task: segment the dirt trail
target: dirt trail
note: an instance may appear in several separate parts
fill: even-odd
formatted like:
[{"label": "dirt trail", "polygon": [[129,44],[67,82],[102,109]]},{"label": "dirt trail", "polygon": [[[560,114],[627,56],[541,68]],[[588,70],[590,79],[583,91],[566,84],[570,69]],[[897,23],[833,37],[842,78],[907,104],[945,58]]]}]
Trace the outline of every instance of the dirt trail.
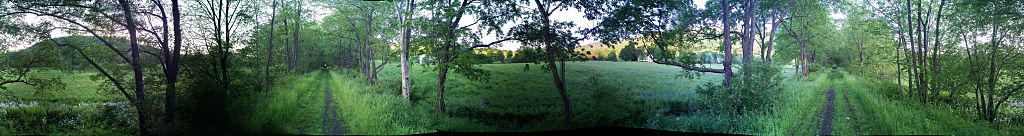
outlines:
[{"label": "dirt trail", "polygon": [[832,121],[834,117],[835,112],[834,109],[834,104],[833,100],[835,97],[835,92],[832,88],[827,92],[826,99],[826,103],[821,111],[823,118],[822,116],[822,121],[820,121],[818,125],[819,127],[819,135],[830,135],[832,132]]},{"label": "dirt trail", "polygon": [[325,99],[324,113],[322,115],[322,126],[323,134],[328,135],[343,135],[345,132],[344,126],[343,126],[345,122],[339,117],[340,113],[338,111],[337,105],[335,104],[330,86],[326,79],[325,79],[321,85],[323,87]]}]

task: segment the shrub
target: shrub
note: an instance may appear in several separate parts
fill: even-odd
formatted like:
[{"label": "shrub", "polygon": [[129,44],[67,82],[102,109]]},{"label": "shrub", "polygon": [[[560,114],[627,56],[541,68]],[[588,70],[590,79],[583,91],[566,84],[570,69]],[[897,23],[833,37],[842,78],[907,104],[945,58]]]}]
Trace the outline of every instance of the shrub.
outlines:
[{"label": "shrub", "polygon": [[17,135],[36,134],[54,134],[58,135],[65,134],[88,135],[108,135],[131,134],[135,133],[137,126],[134,126],[135,116],[133,108],[124,103],[85,103],[77,105],[55,104],[39,104],[34,102],[25,106],[0,109],[0,134],[13,134]]},{"label": "shrub", "polygon": [[[702,87],[698,88],[696,92],[702,97],[702,103],[709,106],[715,111],[737,114],[742,114],[746,111],[761,110],[771,106],[774,102],[773,100],[781,89],[780,83],[782,79],[780,75],[780,70],[766,63],[757,62],[749,64],[745,64],[730,82],[730,86],[726,87],[723,85],[710,83],[706,84]],[[750,74],[750,77],[745,76],[746,72]]]}]

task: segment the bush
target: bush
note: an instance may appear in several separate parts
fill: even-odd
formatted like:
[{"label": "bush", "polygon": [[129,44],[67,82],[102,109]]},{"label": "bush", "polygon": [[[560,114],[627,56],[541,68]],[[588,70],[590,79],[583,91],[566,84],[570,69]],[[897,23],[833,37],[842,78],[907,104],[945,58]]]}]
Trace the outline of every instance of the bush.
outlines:
[{"label": "bush", "polygon": [[[735,74],[728,87],[718,84],[709,83],[697,89],[697,92],[703,100],[701,102],[716,111],[737,114],[742,114],[746,111],[761,110],[771,106],[774,102],[776,95],[782,88],[780,84],[782,77],[779,69],[774,67],[766,63],[756,62],[749,64],[744,64],[739,73]],[[749,77],[744,76],[745,73],[750,73]]]},{"label": "bush", "polygon": [[109,135],[132,134],[136,133],[137,126],[133,125],[136,118],[132,107],[127,105],[127,103],[84,103],[77,105],[55,104],[39,104],[34,102],[25,106],[6,108],[0,108],[0,134],[11,134],[20,135],[49,134],[60,135],[65,134],[88,135]]}]

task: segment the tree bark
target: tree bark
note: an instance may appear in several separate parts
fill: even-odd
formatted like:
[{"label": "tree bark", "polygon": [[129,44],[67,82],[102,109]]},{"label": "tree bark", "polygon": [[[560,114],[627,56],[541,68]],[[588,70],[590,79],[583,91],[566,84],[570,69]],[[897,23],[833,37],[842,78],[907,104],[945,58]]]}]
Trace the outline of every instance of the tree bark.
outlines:
[{"label": "tree bark", "polygon": [[[941,33],[940,28],[941,21],[943,8],[945,6],[946,0],[941,0],[938,9],[938,11],[935,18],[936,19],[935,23],[935,27],[934,34],[935,32],[934,45],[932,50],[933,52],[932,59],[931,67],[932,65],[931,72],[931,73],[936,74],[937,74],[939,70],[938,64],[938,52],[941,47],[940,44],[941,43],[940,34]],[[931,90],[935,90],[930,100],[928,101],[934,101],[940,94],[940,90],[939,92],[936,88]],[[930,77],[935,78],[935,75]]]},{"label": "tree bark", "polygon": [[[439,78],[437,95],[436,99],[438,108],[439,115],[443,116],[447,116],[446,108],[445,103],[444,97],[445,89],[445,80],[447,76],[448,69],[446,68],[440,68],[439,71],[438,78]],[[447,67],[445,66],[438,66],[441,67]]]},{"label": "tree bark", "polygon": [[274,45],[273,42],[276,36],[274,34],[274,30],[276,18],[276,7],[277,3],[276,0],[272,0],[272,12],[271,19],[269,23],[269,28],[270,26],[268,40],[267,54],[267,58],[265,66],[265,82],[266,80],[265,87],[265,93],[269,93],[271,85],[271,81],[272,79],[270,76],[270,67],[272,63]]},{"label": "tree bark", "polygon": [[171,0],[172,4],[172,8],[173,26],[174,40],[173,51],[171,51],[171,58],[167,59],[170,60],[167,71],[170,71],[168,77],[168,87],[165,98],[166,103],[165,108],[165,117],[168,118],[168,122],[173,122],[175,114],[176,107],[175,106],[176,88],[176,84],[179,72],[180,57],[181,47],[182,38],[180,21],[181,21],[179,6],[178,0]]},{"label": "tree bark", "polygon": [[299,73],[298,66],[298,58],[299,42],[300,42],[298,34],[301,29],[301,17],[297,17],[296,22],[295,20],[294,25],[295,27],[293,32],[292,30],[293,36],[293,40],[291,49],[291,56],[289,56],[292,61],[290,62],[289,66],[290,70],[291,68],[292,74],[297,74]]},{"label": "tree bark", "polygon": [[136,100],[135,102],[138,115],[139,126],[141,135],[149,135],[148,124],[148,116],[147,112],[148,108],[145,101],[145,95],[143,75],[141,68],[141,64],[139,60],[140,53],[135,22],[133,16],[134,12],[131,8],[132,3],[126,0],[118,0],[125,15],[125,20],[129,34],[131,45],[131,55],[132,59],[131,62],[135,83],[135,90]]},{"label": "tree bark", "polygon": [[[743,66],[746,66],[750,64],[753,53],[754,35],[758,33],[755,26],[756,18],[756,12],[758,0],[747,0],[744,13],[745,17],[744,18],[745,21],[743,25],[743,29],[744,33],[741,36],[741,44],[743,52],[742,58]],[[744,77],[749,78],[752,74],[748,72],[743,72]]]},{"label": "tree bark", "polygon": [[293,55],[292,52],[292,47],[290,42],[294,42],[287,38],[288,32],[291,31],[289,27],[288,22],[289,22],[287,18],[286,17],[283,21],[284,34],[284,38],[285,42],[284,45],[286,49],[285,54],[286,65],[286,69],[285,73],[288,74],[292,73],[292,61],[293,61],[291,56]]},{"label": "tree bark", "polygon": [[723,69],[725,72],[724,81],[723,85],[728,86],[730,85],[731,79],[733,75],[731,68],[732,60],[732,52],[731,39],[729,34],[731,27],[730,16],[729,12],[731,8],[729,5],[728,0],[720,0],[722,7],[721,11],[722,13],[723,32],[724,36],[723,45],[726,50],[724,52],[726,58],[723,63]]},{"label": "tree bark", "polygon": [[438,61],[438,75],[439,81],[437,93],[438,110],[439,114],[443,116],[447,116],[447,114],[444,100],[445,84],[447,75],[449,71],[449,65],[444,65],[452,60],[456,54],[451,53],[457,53],[453,51],[456,39],[455,34],[455,30],[458,26],[458,22],[460,22],[465,12],[465,8],[471,3],[476,0],[463,0],[459,6],[458,4],[458,9],[452,22],[446,22],[447,36],[443,45],[439,50],[438,54],[438,58],[435,59]]},{"label": "tree bark", "polygon": [[[409,48],[410,30],[408,25],[412,25],[409,23],[410,15],[405,15],[407,14],[400,9],[399,10],[402,16],[402,21],[403,25],[407,25],[402,28],[401,36],[402,34],[401,48],[402,52],[400,58],[401,73],[402,83],[401,87],[402,91],[402,95],[408,102],[410,95],[410,91],[409,89],[410,85],[410,81],[409,77],[411,72],[409,72],[410,68],[408,60],[409,58]],[[409,0],[407,4],[407,10],[412,11],[414,2],[413,0]]]},{"label": "tree bark", "polygon": [[221,65],[220,70],[220,78],[222,82],[221,85],[224,90],[229,90],[231,82],[228,75],[230,67],[229,59],[230,57],[230,50],[232,46],[231,37],[231,25],[230,21],[232,14],[229,13],[229,9],[231,1],[227,0],[223,2],[225,3],[220,4],[221,8],[221,13],[224,17],[219,20],[224,22],[215,23],[219,24],[223,23],[224,30],[223,35],[217,35],[220,36],[224,36],[221,44],[218,45],[222,46],[219,49],[220,53],[219,60]]},{"label": "tree bark", "polygon": [[550,37],[551,37],[550,13],[547,11],[548,9],[545,4],[538,0],[533,0],[537,6],[537,10],[540,11],[540,18],[542,19],[543,27],[543,32],[545,36],[543,36],[544,44],[545,48],[546,47],[548,67],[551,68],[551,73],[553,77],[553,81],[560,94],[562,100],[564,115],[564,122],[567,128],[572,128],[571,120],[572,118],[571,104],[568,99],[568,94],[565,88],[564,80],[560,78],[558,68],[555,62],[555,54],[557,49],[551,43]]}]

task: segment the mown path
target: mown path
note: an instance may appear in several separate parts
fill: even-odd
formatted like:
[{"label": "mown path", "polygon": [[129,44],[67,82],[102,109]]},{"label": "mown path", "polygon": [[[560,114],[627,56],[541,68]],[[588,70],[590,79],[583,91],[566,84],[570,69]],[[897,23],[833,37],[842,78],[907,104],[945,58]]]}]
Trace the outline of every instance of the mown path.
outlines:
[{"label": "mown path", "polygon": [[323,134],[328,135],[342,135],[345,133],[344,124],[345,122],[339,117],[338,108],[333,98],[332,93],[328,79],[322,79],[321,87],[323,88],[324,92],[324,103],[325,101],[324,111],[322,115],[322,126]]}]

